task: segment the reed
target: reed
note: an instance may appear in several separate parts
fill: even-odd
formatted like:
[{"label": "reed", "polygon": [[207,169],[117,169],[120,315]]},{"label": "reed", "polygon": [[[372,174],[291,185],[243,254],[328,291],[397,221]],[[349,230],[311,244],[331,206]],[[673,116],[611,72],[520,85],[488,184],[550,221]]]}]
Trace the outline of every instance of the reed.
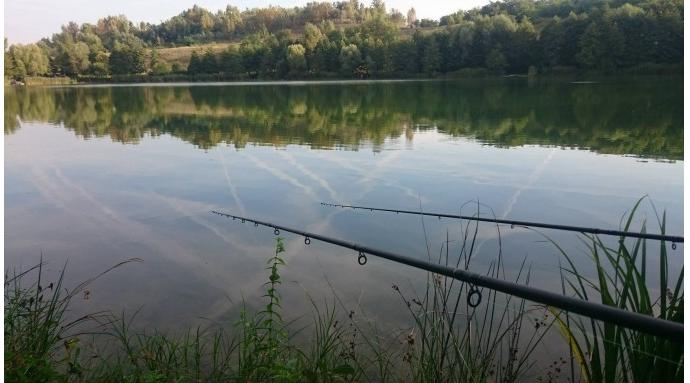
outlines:
[{"label": "reed", "polygon": [[[595,270],[595,277],[587,277],[584,271],[576,266],[575,260],[553,241],[551,241],[567,263],[561,270],[561,280],[564,293],[569,292],[582,299],[599,301],[604,304],[635,312],[683,323],[683,266],[673,280],[668,265],[668,251],[666,242],[658,241],[658,265],[649,264],[649,251],[651,247],[645,239],[632,240],[621,237],[613,247],[594,235],[584,235],[583,240],[590,254]],[[578,365],[581,379],[587,382],[674,382],[683,380],[683,344],[670,341],[617,326],[558,312],[551,309],[557,319],[558,326]],[[624,230],[629,231],[643,198],[639,200],[625,219]],[[666,212],[660,216],[656,214],[657,222],[662,235],[666,232]],[[659,284],[655,287],[651,282],[653,271],[658,271]],[[646,232],[646,219],[641,222],[641,232]]]},{"label": "reed", "polygon": [[[61,271],[56,280],[46,281],[42,256],[40,261],[37,265],[22,272],[6,272],[4,288],[4,327],[5,379],[15,382],[64,381],[82,376],[80,337],[99,330],[88,324],[94,325],[107,316],[107,312],[97,312],[73,318],[68,311],[71,300],[76,296],[87,291],[89,284],[107,273],[128,263],[140,260],[133,258],[117,264],[96,276],[70,289],[64,288],[65,266]],[[33,275],[35,281],[27,286],[25,281]]]},{"label": "reed", "polygon": [[[409,372],[403,380],[422,382],[456,382],[515,381],[524,378],[532,364],[531,355],[553,322],[542,318],[543,326],[532,326],[528,319],[535,315],[543,314],[543,307],[529,307],[524,299],[503,298],[501,294],[489,289],[479,289],[467,283],[439,275],[429,274],[424,294],[408,298],[397,285],[393,287],[408,308],[414,324],[406,338],[407,350],[404,358]],[[478,249],[479,222],[470,220],[461,229],[461,238],[457,257],[451,257],[449,235],[441,248],[436,261],[445,265],[468,270],[472,268],[472,260]],[[490,264],[487,274],[495,278],[507,278],[503,267],[500,228],[496,225],[498,241],[498,258]],[[515,278],[516,282],[529,284],[530,272],[523,262]],[[480,215],[481,206],[477,203],[476,218]],[[473,301],[481,296],[481,302]]]}]

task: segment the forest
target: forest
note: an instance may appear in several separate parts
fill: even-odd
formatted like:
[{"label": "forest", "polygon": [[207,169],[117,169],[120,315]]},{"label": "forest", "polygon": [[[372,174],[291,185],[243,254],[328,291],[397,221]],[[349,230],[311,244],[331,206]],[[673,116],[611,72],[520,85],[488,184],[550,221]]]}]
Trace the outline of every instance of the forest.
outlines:
[{"label": "forest", "polygon": [[[356,0],[338,2],[313,2],[294,8],[271,7],[241,10],[231,5],[215,12],[195,6],[159,24],[134,23],[122,15],[105,17],[92,24],[68,23],[58,32],[33,44],[5,46],[5,77],[20,80],[28,76],[65,76],[84,81],[207,79],[375,78],[418,78],[474,74],[527,74],[590,71],[601,73],[666,68],[682,72],[683,50],[683,2],[679,0],[568,0],[512,0],[493,2],[483,7],[459,11],[436,20],[418,19],[414,7],[404,12],[387,8],[382,0],[375,0],[368,6]],[[195,46],[186,66],[166,61],[159,53],[166,48]],[[225,49],[215,50],[203,47],[213,42],[227,42]]]}]

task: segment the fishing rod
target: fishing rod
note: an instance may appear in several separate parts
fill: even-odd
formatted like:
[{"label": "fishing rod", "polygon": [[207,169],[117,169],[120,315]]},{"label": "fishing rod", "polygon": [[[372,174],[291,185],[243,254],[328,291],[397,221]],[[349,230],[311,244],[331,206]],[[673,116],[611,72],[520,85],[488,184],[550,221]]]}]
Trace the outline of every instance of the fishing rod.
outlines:
[{"label": "fishing rod", "polygon": [[529,227],[537,227],[557,230],[606,235],[649,239],[656,240],[667,241],[672,243],[672,248],[676,250],[676,243],[684,243],[684,237],[680,236],[646,233],[640,233],[606,229],[592,228],[555,224],[513,220],[449,214],[444,213],[426,212],[406,210],[388,209],[365,206],[346,205],[321,202],[320,204],[324,206],[374,211],[389,212],[427,216],[431,216],[440,218],[463,219],[467,220],[506,224]]},{"label": "fishing rod", "polygon": [[358,264],[363,265],[367,263],[366,253],[375,256],[459,280],[470,285],[467,298],[468,304],[472,307],[478,306],[481,301],[481,293],[478,287],[483,287],[553,307],[638,331],[669,340],[673,342],[682,342],[683,336],[683,324],[637,313],[598,303],[586,301],[512,282],[498,279],[465,270],[433,263],[383,250],[361,245],[360,244],[254,219],[216,211],[210,213],[240,221],[253,223],[256,227],[261,226],[273,228],[275,235],[279,235],[281,230],[303,236],[305,245],[309,245],[313,239],[358,251]]}]

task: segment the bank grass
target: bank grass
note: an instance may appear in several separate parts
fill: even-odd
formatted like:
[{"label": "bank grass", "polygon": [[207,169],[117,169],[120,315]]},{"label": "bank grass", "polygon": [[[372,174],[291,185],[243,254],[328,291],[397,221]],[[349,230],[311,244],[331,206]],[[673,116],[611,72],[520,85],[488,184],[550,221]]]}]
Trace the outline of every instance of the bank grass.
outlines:
[{"label": "bank grass", "polygon": [[[620,237],[614,246],[606,243],[597,235],[583,235],[583,242],[588,249],[595,272],[594,277],[588,277],[576,264],[575,259],[552,241],[567,264],[561,269],[562,289],[581,299],[598,301],[606,305],[663,319],[683,323],[683,301],[684,265],[672,280],[668,262],[669,254],[666,242],[662,241],[649,245],[646,239]],[[610,324],[570,315],[551,308],[557,319],[558,326],[564,339],[569,345],[580,370],[582,380],[588,382],[675,382],[683,380],[683,344]],[[643,199],[639,199],[625,220],[623,231],[630,231],[637,211]],[[648,252],[651,246],[657,246],[659,258],[658,265],[649,265]],[[661,235],[666,234],[666,213],[659,216],[652,203]],[[652,272],[658,272],[658,285],[652,285]],[[641,225],[641,232],[646,233],[646,218]]]},{"label": "bank grass", "polygon": [[[541,307],[528,305],[524,299],[518,299],[440,275],[429,274],[424,293],[407,297],[397,285],[392,286],[408,309],[415,323],[406,338],[407,348],[403,359],[408,365],[409,375],[403,380],[419,382],[480,382],[493,381],[510,382],[525,379],[533,363],[531,356],[553,323],[550,319],[544,316],[545,310]],[[479,223],[474,220],[461,227],[461,238],[457,257],[451,257],[449,233],[435,260],[428,254],[429,260],[451,267],[471,270],[473,258],[478,250]],[[496,226],[498,241],[498,258],[489,264],[487,275],[494,278],[507,278],[503,265],[500,227]],[[514,282],[529,284],[530,270],[524,259],[519,269],[515,271]],[[539,325],[533,326],[530,317],[541,317]],[[478,203],[475,217],[480,215],[480,207]]]},{"label": "bank grass", "polygon": [[[321,307],[313,301],[312,332],[307,348],[295,347],[294,337],[303,330],[291,331],[293,321],[284,322],[282,315],[282,300],[279,292],[282,281],[279,269],[286,264],[280,255],[284,250],[282,238],[277,238],[275,255],[268,260],[268,279],[264,286],[265,307],[253,313],[244,304],[239,318],[230,331],[222,327],[205,330],[199,327],[174,336],[155,330],[151,332],[133,330],[136,314],[130,316],[101,312],[83,316],[71,322],[67,318],[67,308],[71,300],[86,289],[95,278],[81,284],[75,289],[63,292],[64,268],[55,285],[50,285],[50,299],[46,302],[40,294],[35,300],[33,294],[39,294],[43,273],[43,264],[6,279],[6,295],[9,290],[11,299],[6,299],[5,349],[6,353],[5,376],[9,381],[30,382],[42,381],[49,382],[252,382],[331,382],[358,381],[362,374],[353,361],[352,345],[346,342],[345,327],[337,321],[334,305]],[[80,345],[80,336],[99,336],[101,347],[93,350],[85,345]],[[31,273],[37,272],[38,284],[22,287],[21,281]],[[95,329],[68,335],[69,330],[79,325]],[[105,272],[111,271],[125,263],[121,263]],[[24,311],[25,304],[32,304]]]},{"label": "bank grass", "polygon": [[[57,381],[67,381],[72,376],[81,375],[80,337],[98,329],[84,326],[88,324],[94,324],[107,316],[107,312],[97,312],[73,318],[68,310],[71,301],[74,297],[87,291],[89,284],[106,274],[128,263],[140,260],[133,258],[119,263],[71,289],[64,287],[65,266],[54,281],[46,281],[45,276],[43,258],[38,264],[22,272],[6,272],[4,288],[4,322],[5,380],[16,382]],[[32,273],[36,275],[35,282],[27,286],[23,284]]]}]

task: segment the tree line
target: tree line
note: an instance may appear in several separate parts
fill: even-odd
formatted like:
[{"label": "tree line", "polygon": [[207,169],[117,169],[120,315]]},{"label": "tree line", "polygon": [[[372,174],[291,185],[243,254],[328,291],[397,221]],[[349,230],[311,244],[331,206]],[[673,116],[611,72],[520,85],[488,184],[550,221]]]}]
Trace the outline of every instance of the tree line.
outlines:
[{"label": "tree line", "polygon": [[[124,75],[213,74],[228,78],[389,77],[427,77],[477,69],[498,73],[522,73],[568,69],[609,71],[649,64],[681,64],[683,57],[683,0],[593,0],[575,1],[553,0],[507,0],[444,16],[437,20],[418,20],[414,8],[404,14],[394,9],[387,10],[382,0],[374,0],[369,7],[356,0],[330,3],[309,3],[303,7],[285,8],[277,7],[259,8],[242,11],[231,6],[213,13],[199,6],[195,6],[159,24],[140,23],[136,25],[123,16],[108,16],[93,24],[68,23],[60,32],[33,44],[5,46],[5,75],[17,78],[39,75],[92,76]],[[171,65],[159,56],[158,49],[219,41],[232,42],[225,51],[201,50],[194,51],[186,68]]]}]

